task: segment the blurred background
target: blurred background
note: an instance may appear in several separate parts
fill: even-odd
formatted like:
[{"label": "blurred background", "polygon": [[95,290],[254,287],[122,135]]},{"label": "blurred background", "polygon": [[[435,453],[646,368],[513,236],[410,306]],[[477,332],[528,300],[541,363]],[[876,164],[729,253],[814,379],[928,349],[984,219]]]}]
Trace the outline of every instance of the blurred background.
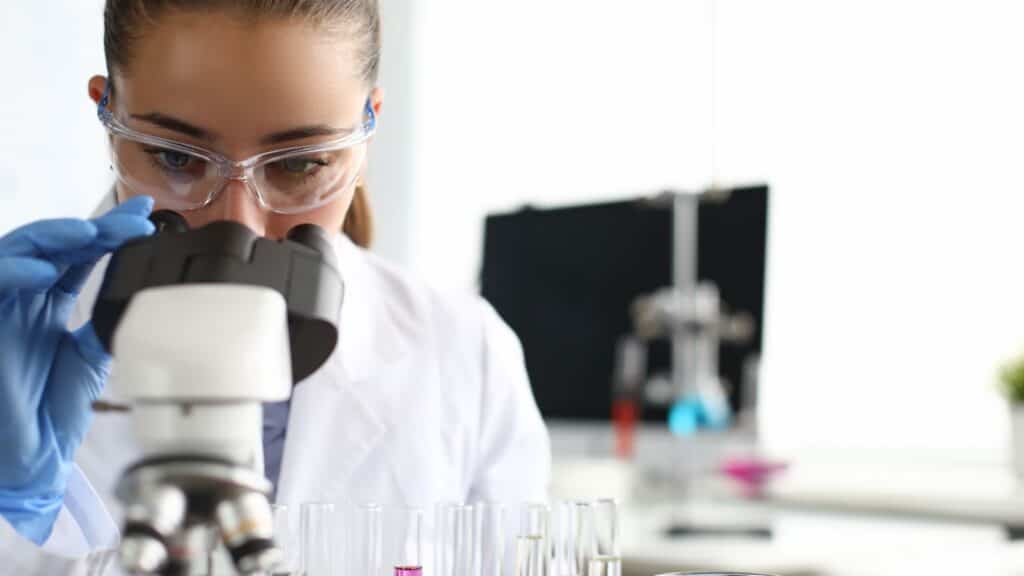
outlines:
[{"label": "blurred background", "polygon": [[[375,250],[445,289],[482,291],[522,337],[534,387],[552,431],[556,462],[555,490],[612,495],[629,504],[625,556],[644,568],[733,568],[793,574],[1024,574],[1024,503],[1014,471],[1012,406],[999,391],[999,368],[1024,350],[1024,268],[1019,261],[1024,176],[1019,158],[1024,133],[1023,4],[1001,1],[644,0],[626,3],[536,0],[423,2],[382,0],[385,42],[382,79],[386,103],[371,154],[369,185],[378,228]],[[85,92],[88,76],[103,72],[101,0],[0,3],[0,52],[3,56],[0,234],[34,218],[89,214],[112,181],[104,135]],[[675,284],[658,325],[670,343],[637,340],[649,361],[642,375],[628,359],[616,365],[616,344],[641,324],[631,303]],[[693,366],[729,326],[748,347],[739,357],[728,342],[701,374],[737,374],[703,386]],[[587,370],[566,370],[549,347],[523,335],[555,330]],[[696,281],[716,288],[729,322],[694,322],[684,317],[711,309]],[[557,269],[560,261],[578,271],[571,287],[529,276],[530,270]],[[602,239],[624,251],[605,260],[574,238]],[[729,303],[736,282],[763,308]],[[595,296],[615,289],[614,309]],[[524,303],[554,311],[540,319]]]}]

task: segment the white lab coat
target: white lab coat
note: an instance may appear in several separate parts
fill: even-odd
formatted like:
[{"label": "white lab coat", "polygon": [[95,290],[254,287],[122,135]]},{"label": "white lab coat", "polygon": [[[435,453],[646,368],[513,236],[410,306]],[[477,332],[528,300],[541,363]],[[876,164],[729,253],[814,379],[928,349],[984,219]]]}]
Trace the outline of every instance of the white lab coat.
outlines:
[{"label": "white lab coat", "polygon": [[[306,501],[364,502],[425,507],[429,524],[435,502],[488,500],[504,502],[513,518],[519,502],[545,500],[551,460],[548,436],[531,392],[518,339],[490,306],[477,296],[442,294],[355,245],[340,233],[334,243],[346,290],[339,323],[340,344],[324,366],[294,389],[276,501],[294,506]],[[50,540],[41,549],[22,539],[6,523],[0,522],[0,574],[56,574],[74,570],[91,575],[82,561],[61,560],[92,554],[92,569],[104,562],[115,563],[107,550],[116,544],[120,511],[112,493],[121,470],[138,455],[127,416],[117,413],[100,413],[77,455],[77,466],[70,479],[65,504]],[[104,267],[99,266],[80,297],[77,321],[85,321],[95,299]],[[105,212],[113,202],[110,196],[97,211]]]}]

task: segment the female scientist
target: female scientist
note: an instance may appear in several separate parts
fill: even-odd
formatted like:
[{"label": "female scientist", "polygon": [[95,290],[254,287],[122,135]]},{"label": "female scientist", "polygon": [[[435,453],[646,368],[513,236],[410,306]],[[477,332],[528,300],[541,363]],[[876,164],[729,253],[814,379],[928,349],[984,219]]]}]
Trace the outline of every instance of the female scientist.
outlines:
[{"label": "female scientist", "polygon": [[[495,312],[479,298],[442,295],[367,252],[372,222],[363,180],[369,139],[383,98],[375,84],[381,47],[377,0],[106,0],[104,45],[110,77],[93,76],[87,89],[109,134],[116,184],[93,220],[54,220],[31,223],[0,239],[0,557],[55,554],[78,556],[116,544],[114,484],[122,468],[137,456],[126,416],[113,414],[92,417],[91,404],[102,394],[109,361],[87,319],[103,272],[99,259],[128,240],[154,231],[146,216],[155,208],[181,211],[193,228],[223,218],[241,222],[263,235],[278,239],[298,223],[312,223],[337,232],[334,245],[346,285],[338,348],[323,368],[297,386],[289,404],[268,406],[263,417],[266,466],[279,502],[297,504],[306,501],[375,502],[429,506],[438,501],[494,500],[512,504],[544,498],[549,471],[549,440],[530,390],[519,343]],[[312,153],[274,155],[268,164],[257,161],[242,180],[241,160],[306,144],[318,144]],[[231,158],[228,178],[210,158]]]}]

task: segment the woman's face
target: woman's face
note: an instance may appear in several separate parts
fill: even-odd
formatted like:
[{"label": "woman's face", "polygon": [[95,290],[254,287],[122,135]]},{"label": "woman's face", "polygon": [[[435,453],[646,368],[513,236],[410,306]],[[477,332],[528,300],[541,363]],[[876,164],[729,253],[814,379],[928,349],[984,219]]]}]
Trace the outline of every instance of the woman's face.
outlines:
[{"label": "woman's face", "polygon": [[[371,92],[359,75],[353,48],[341,35],[324,32],[297,21],[242,19],[227,13],[176,12],[163,15],[155,25],[146,27],[136,42],[126,69],[119,71],[111,107],[120,120],[137,131],[199,146],[238,160],[269,150],[336,139],[327,133],[352,129],[361,123],[367,96],[378,111],[382,100],[378,89]],[[324,206],[298,214],[281,215],[262,209],[243,182],[231,180],[210,205],[182,213],[192,227],[224,219],[241,222],[263,235],[281,239],[293,225],[312,222],[330,230],[341,230],[356,187],[350,186]],[[107,80],[99,75],[89,81],[89,94],[95,103],[101,99]],[[120,199],[136,194],[119,182],[117,192]],[[157,198],[156,209],[164,208]]]}]

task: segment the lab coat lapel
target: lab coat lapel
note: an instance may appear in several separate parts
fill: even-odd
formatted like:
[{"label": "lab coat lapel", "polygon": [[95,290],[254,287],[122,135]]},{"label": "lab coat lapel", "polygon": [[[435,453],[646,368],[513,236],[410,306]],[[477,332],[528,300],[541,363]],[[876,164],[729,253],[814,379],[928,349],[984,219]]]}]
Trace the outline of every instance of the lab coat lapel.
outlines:
[{"label": "lab coat lapel", "polygon": [[283,502],[296,504],[306,501],[338,501],[344,498],[344,488],[356,468],[369,454],[387,430],[387,424],[357,390],[358,382],[346,380],[344,373],[337,370],[337,365],[324,368],[294,389],[279,481],[278,499]]},{"label": "lab coat lapel", "polygon": [[376,279],[368,270],[364,255],[345,236],[337,235],[335,246],[345,285],[345,295],[339,322],[339,345],[323,367],[294,388],[277,494],[279,502],[295,504],[314,500],[344,502],[353,473],[379,445],[391,428],[399,411],[401,391],[387,375],[399,366],[408,346],[408,337],[391,321],[375,283]]}]

